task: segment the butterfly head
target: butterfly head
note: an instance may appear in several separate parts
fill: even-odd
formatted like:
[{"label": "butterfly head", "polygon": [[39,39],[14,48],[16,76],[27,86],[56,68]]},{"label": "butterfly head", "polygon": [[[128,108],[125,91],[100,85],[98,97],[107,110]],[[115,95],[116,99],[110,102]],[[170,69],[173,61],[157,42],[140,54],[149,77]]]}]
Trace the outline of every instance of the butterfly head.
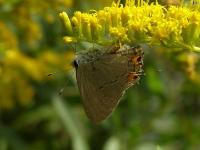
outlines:
[{"label": "butterfly head", "polygon": [[74,59],[72,63],[72,65],[76,70],[79,66],[79,62],[78,59]]}]

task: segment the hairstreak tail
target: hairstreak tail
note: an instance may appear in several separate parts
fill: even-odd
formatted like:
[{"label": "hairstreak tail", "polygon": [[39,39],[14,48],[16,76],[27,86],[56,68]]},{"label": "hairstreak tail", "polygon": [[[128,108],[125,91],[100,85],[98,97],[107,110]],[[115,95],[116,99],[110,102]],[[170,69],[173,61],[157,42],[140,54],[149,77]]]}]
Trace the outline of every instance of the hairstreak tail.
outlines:
[{"label": "hairstreak tail", "polygon": [[77,55],[77,57],[74,61],[73,64],[76,69],[76,75],[78,87],[82,98],[86,114],[94,122],[99,122],[103,120],[109,116],[118,104],[125,91],[130,87],[136,83],[139,79],[142,72],[143,63],[143,59],[144,53],[141,47],[131,47],[127,45],[122,45],[121,47],[113,46],[104,51],[102,50],[94,49],[86,53]]}]

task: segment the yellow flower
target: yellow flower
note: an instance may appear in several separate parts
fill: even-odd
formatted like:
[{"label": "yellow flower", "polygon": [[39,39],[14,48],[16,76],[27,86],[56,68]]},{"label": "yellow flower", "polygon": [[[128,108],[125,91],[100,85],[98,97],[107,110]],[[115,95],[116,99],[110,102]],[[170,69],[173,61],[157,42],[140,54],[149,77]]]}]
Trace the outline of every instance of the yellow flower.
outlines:
[{"label": "yellow flower", "polygon": [[[166,8],[162,6],[157,3],[153,3],[149,4],[141,0],[137,1],[131,0],[127,0],[124,6],[119,4],[119,1],[113,3],[110,7],[106,7],[101,10],[88,13],[75,12],[73,17],[71,19],[73,34],[69,36],[76,38],[80,42],[85,41],[90,42],[94,42],[98,44],[105,45],[109,43],[115,43],[116,41],[124,43],[144,43],[154,45],[159,45],[164,46],[163,43],[166,45],[175,45],[181,47],[191,47],[191,50],[195,46],[199,46],[198,41],[200,33],[200,14],[199,10],[195,7],[179,6],[174,6],[170,5]],[[193,44],[193,47],[190,46]]]},{"label": "yellow flower", "polygon": [[72,17],[71,21],[73,28],[73,32],[76,37],[81,38],[82,36],[82,28],[81,21],[82,23],[81,17],[82,19],[81,15],[82,16],[81,12],[77,11],[78,12],[75,12],[73,17]]},{"label": "yellow flower", "polygon": [[63,39],[65,43],[72,43],[77,42],[75,38],[74,37],[64,36]]},{"label": "yellow flower", "polygon": [[100,33],[102,29],[102,27],[99,23],[96,17],[94,15],[91,19],[90,23],[91,29],[92,42],[93,41],[98,41],[100,38]]},{"label": "yellow flower", "polygon": [[115,41],[124,42],[129,42],[129,40],[127,34],[126,35],[127,29],[123,27],[110,27],[110,31],[109,31],[111,36],[114,37],[112,38],[117,40]]},{"label": "yellow flower", "polygon": [[200,85],[200,72],[198,72],[196,68],[197,68],[197,66],[199,59],[197,54],[193,52],[189,52],[187,53],[183,53],[178,57],[180,61],[184,63],[184,68],[183,68],[186,73],[190,79],[196,83],[199,83]]},{"label": "yellow flower", "polygon": [[[0,33],[0,102],[0,110],[16,108],[18,106],[26,106],[32,104],[34,99],[35,93],[39,90],[35,88],[36,83],[41,83],[45,80],[48,79],[47,75],[56,69],[61,70],[65,69],[69,70],[72,56],[71,52],[64,53],[53,52],[46,48],[48,40],[53,38],[49,36],[49,31],[51,30],[45,28],[53,25],[53,31],[55,28],[53,22],[56,21],[57,15],[60,11],[67,7],[69,7],[73,4],[73,0],[61,0],[53,1],[51,0],[41,1],[24,0],[19,3],[14,2],[4,1],[0,2],[2,4],[2,8],[7,8],[1,10]],[[53,47],[58,45],[57,41],[55,41],[55,45]],[[72,23],[69,19],[69,25]],[[72,41],[76,39],[73,36]],[[42,34],[44,30],[45,34]]]},{"label": "yellow flower", "polygon": [[68,34],[71,35],[72,33],[72,28],[71,23],[67,14],[68,13],[63,12],[59,14],[60,18],[61,18],[65,21],[63,21],[66,28]]},{"label": "yellow flower", "polygon": [[16,35],[10,30],[4,22],[0,21],[0,34],[1,32],[0,37],[0,41],[1,45],[3,43],[6,48],[14,48],[18,46],[18,43]]}]

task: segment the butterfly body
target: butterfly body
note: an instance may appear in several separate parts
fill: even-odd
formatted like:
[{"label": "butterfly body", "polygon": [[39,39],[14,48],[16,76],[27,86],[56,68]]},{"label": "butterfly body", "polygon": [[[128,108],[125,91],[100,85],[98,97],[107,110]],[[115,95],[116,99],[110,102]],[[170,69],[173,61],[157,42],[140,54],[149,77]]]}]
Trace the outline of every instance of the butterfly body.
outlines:
[{"label": "butterfly body", "polygon": [[115,108],[126,90],[133,85],[139,80],[139,77],[142,72],[143,60],[143,54],[144,56],[143,50],[139,47],[132,47],[124,45],[119,48],[115,47],[110,48],[105,51],[101,50],[94,50],[90,52],[83,54],[78,55],[73,64],[76,69],[76,75],[78,87],[83,100],[85,111],[88,117],[94,122],[99,122],[103,120],[109,116]]}]

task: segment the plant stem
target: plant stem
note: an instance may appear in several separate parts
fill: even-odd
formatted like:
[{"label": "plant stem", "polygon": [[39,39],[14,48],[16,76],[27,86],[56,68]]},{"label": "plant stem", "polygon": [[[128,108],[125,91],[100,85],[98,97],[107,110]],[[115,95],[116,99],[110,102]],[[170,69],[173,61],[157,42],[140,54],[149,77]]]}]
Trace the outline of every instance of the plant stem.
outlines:
[{"label": "plant stem", "polygon": [[78,124],[74,119],[73,115],[70,109],[63,101],[59,96],[54,96],[52,100],[53,106],[54,107],[56,112],[60,118],[64,125],[67,132],[68,133],[69,133],[72,139],[72,145],[74,150],[89,150],[88,146]]}]

